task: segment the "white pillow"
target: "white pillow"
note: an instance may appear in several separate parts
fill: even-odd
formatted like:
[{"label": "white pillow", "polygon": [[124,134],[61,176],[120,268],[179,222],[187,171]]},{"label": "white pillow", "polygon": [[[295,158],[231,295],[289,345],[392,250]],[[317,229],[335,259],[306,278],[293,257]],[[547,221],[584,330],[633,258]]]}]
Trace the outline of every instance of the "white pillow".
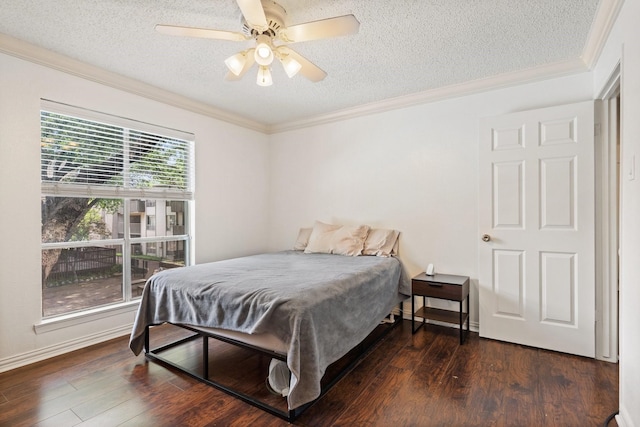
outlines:
[{"label": "white pillow", "polygon": [[369,231],[369,226],[365,225],[357,226],[346,226],[327,224],[317,221],[316,220],[304,253],[326,253],[353,256],[358,256],[362,254],[364,243]]},{"label": "white pillow", "polygon": [[299,251],[304,250],[307,246],[309,239],[310,236],[313,229],[312,227],[307,227],[309,228],[300,228],[297,239],[294,245],[293,249]]},{"label": "white pillow", "polygon": [[363,255],[372,255],[386,257],[397,255],[399,231],[387,229],[371,229],[369,232],[364,244]]}]

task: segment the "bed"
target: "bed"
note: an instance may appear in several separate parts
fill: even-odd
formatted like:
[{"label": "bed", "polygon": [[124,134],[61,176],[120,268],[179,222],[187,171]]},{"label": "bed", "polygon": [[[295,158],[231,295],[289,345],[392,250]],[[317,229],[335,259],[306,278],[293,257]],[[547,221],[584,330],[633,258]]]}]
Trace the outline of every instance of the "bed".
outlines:
[{"label": "bed", "polygon": [[[148,357],[153,353],[149,348],[149,327],[166,323],[183,326],[200,336],[221,339],[234,344],[255,348],[286,362],[291,374],[287,404],[289,411],[283,418],[291,420],[299,415],[298,409],[306,407],[322,394],[321,380],[327,367],[364,340],[396,306],[411,293],[399,259],[392,257],[368,256],[346,256],[322,253],[306,253],[302,251],[284,251],[255,255],[159,272],[150,278],[144,288],[130,339],[130,348],[137,355],[144,349]],[[200,380],[208,381],[206,369]],[[208,345],[203,345],[203,351],[206,358]],[[281,416],[279,412],[255,405]]]}]

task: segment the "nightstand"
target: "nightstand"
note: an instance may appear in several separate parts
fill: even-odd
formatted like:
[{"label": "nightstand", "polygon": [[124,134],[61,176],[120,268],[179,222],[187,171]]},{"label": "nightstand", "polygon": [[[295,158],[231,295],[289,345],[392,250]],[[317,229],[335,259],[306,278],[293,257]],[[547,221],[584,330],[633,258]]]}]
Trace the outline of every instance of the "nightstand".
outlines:
[{"label": "nightstand", "polygon": [[[449,323],[459,324],[460,330],[460,345],[464,340],[463,328],[465,320],[467,324],[467,336],[469,332],[469,277],[444,274],[436,274],[428,277],[424,272],[412,278],[412,333],[416,333],[425,323],[427,318],[428,319]],[[459,313],[455,311],[428,307],[426,305],[426,298],[435,298],[459,302]],[[423,306],[416,311],[415,308],[415,296],[422,296]],[[418,327],[414,329],[415,317],[419,317],[423,320]],[[466,312],[463,311],[463,303],[466,299]]]}]

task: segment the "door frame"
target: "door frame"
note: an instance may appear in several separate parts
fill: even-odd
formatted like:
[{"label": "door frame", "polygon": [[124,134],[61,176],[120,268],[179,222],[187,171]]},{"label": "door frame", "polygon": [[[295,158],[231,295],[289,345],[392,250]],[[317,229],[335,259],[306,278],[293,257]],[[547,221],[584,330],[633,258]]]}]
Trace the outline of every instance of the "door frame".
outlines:
[{"label": "door frame", "polygon": [[620,138],[619,131],[619,122],[621,115],[619,98],[620,94],[620,64],[618,63],[600,94],[596,97],[595,108],[595,127],[596,218],[596,245],[595,260],[596,280],[595,284],[596,294],[596,359],[618,363],[618,308],[619,242],[619,158],[618,143]]}]

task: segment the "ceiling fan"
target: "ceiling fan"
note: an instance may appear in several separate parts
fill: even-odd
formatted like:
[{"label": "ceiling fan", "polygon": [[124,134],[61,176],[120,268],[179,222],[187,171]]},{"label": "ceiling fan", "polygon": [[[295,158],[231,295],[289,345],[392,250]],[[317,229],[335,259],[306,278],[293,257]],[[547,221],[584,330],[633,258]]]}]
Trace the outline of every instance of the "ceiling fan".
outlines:
[{"label": "ceiling fan", "polygon": [[241,79],[254,64],[258,64],[257,84],[261,86],[269,86],[273,83],[270,67],[275,57],[281,62],[287,75],[291,78],[299,73],[311,81],[316,82],[323,80],[327,73],[289,47],[288,44],[353,34],[358,33],[360,22],[352,15],[346,15],[289,26],[285,26],[286,12],[283,7],[271,0],[236,0],[242,14],[242,32],[229,31],[158,24],[154,28],[162,34],[237,41],[255,40],[255,46],[237,53],[226,59],[225,63],[229,69],[225,79],[232,81]]}]

